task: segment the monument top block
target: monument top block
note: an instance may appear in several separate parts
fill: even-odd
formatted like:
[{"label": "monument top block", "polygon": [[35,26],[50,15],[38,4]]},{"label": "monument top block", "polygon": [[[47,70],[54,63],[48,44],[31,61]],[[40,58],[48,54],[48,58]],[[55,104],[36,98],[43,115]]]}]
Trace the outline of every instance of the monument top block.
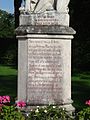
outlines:
[{"label": "monument top block", "polygon": [[[23,4],[22,5],[19,10],[20,10],[21,15],[20,16],[20,25],[26,25],[28,23],[28,25],[62,25],[69,26],[69,16],[68,14],[69,10],[68,8],[69,0],[24,0]],[[27,22],[28,20],[29,22]]]}]

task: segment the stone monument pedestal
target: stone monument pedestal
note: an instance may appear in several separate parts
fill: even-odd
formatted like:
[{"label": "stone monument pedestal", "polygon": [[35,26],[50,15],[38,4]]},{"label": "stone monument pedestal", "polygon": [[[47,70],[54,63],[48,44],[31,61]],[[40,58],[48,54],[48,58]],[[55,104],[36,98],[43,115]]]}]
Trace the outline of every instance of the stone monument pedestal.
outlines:
[{"label": "stone monument pedestal", "polygon": [[69,111],[74,111],[74,107],[72,106],[71,93],[71,41],[73,38],[73,34],[75,34],[75,31],[70,27],[63,26],[57,25],[22,25],[17,28],[16,32],[18,40],[18,100],[22,100],[26,101],[29,106],[45,106],[50,104],[57,105],[63,107],[64,107]]}]

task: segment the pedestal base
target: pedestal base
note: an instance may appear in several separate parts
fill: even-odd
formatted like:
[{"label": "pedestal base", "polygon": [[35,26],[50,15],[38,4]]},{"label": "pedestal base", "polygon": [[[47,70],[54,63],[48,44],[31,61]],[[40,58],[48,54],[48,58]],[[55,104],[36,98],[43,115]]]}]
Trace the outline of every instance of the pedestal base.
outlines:
[{"label": "pedestal base", "polygon": [[18,100],[25,100],[28,104],[29,102],[30,109],[32,105],[34,107],[39,106],[43,106],[51,104],[56,105],[63,107],[65,107],[67,111],[74,111],[74,109],[71,104],[71,55],[71,39],[74,37],[71,35],[75,33],[72,28],[61,26],[21,26],[17,29],[18,47]]}]

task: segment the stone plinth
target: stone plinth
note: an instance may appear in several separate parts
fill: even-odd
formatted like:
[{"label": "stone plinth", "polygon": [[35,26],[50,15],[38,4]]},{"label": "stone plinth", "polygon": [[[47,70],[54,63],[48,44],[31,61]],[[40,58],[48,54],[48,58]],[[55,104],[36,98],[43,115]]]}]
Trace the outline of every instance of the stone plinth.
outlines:
[{"label": "stone plinth", "polygon": [[56,25],[49,26],[45,25],[35,25],[37,26],[32,25],[26,26],[28,25],[23,25],[18,27],[16,31],[18,40],[18,100],[22,100],[26,101],[28,105],[32,106],[36,106],[38,105],[42,106],[52,104],[62,106],[66,106],[67,110],[71,110],[73,111],[74,109],[71,104],[72,104],[71,95],[71,39],[73,39],[73,34],[75,34],[75,32],[72,28],[64,26]]},{"label": "stone plinth", "polygon": [[38,13],[26,14],[21,14],[20,17],[20,25],[60,25],[69,26],[69,14],[67,13],[62,13],[64,12],[60,13],[56,11],[45,11],[46,12],[42,13],[44,12],[40,13],[36,14]]}]

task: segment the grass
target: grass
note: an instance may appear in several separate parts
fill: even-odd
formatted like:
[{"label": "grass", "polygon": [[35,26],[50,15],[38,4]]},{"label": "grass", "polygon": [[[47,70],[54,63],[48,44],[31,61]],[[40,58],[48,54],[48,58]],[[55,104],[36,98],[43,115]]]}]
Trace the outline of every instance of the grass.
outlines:
[{"label": "grass", "polygon": [[16,97],[17,89],[17,70],[12,67],[6,66],[1,66],[0,64],[0,95],[7,95],[11,96],[15,98]]},{"label": "grass", "polygon": [[74,74],[72,77],[72,98],[74,101],[73,105],[75,106],[76,110],[80,110],[84,107],[86,107],[85,103],[87,99],[88,101],[90,98],[90,72],[86,72],[88,73],[84,73]]},{"label": "grass", "polygon": [[[72,77],[72,98],[74,101],[73,106],[75,106],[76,110],[81,110],[84,106],[85,108],[85,101],[89,99],[90,99],[90,72],[86,72],[88,73],[84,73],[74,74]],[[0,64],[0,95],[9,95],[15,98],[17,95],[17,70],[15,68],[7,66],[1,66]]]},{"label": "grass", "polygon": [[0,76],[6,76],[13,75],[17,75],[17,70],[12,67],[8,66],[4,66],[0,65]]}]

